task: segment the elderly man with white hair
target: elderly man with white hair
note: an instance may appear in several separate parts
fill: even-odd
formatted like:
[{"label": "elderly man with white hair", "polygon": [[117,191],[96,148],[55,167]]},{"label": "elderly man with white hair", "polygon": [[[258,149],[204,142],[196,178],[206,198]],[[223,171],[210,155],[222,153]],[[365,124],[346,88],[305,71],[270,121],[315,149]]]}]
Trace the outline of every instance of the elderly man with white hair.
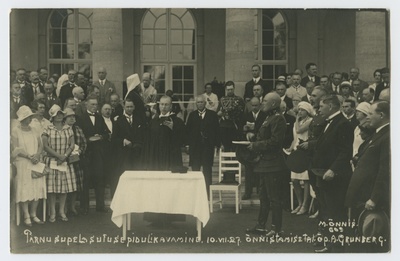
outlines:
[{"label": "elderly man with white hair", "polygon": [[143,100],[146,105],[150,103],[156,103],[157,101],[157,91],[155,87],[151,84],[151,74],[147,72],[145,72],[142,77],[141,87]]},{"label": "elderly man with white hair", "polygon": [[86,105],[83,101],[85,97],[84,91],[82,87],[76,86],[72,91],[74,100],[76,103],[75,114],[80,117],[87,109],[86,110]]}]

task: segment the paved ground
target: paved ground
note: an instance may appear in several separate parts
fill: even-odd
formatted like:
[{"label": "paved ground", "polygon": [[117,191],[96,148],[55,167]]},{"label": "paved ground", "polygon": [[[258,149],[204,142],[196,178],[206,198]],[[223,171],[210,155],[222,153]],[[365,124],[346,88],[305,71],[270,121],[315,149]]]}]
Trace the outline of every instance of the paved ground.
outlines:
[{"label": "paved ground", "polygon": [[[133,214],[132,230],[128,234],[132,242],[127,241],[123,243],[120,240],[121,230],[111,220],[111,214],[99,214],[93,210],[86,216],[71,217],[69,222],[58,221],[54,223],[47,222],[43,225],[35,225],[29,229],[22,225],[17,227],[15,223],[11,223],[11,252],[16,253],[313,253],[312,243],[284,243],[258,242],[265,237],[246,237],[245,229],[256,224],[256,219],[258,212],[258,206],[244,206],[239,215],[234,213],[234,205],[221,209],[217,208],[211,215],[209,222],[204,229],[201,242],[193,242],[196,236],[195,219],[188,215],[185,222],[175,222],[170,226],[162,228],[149,227],[148,222],[142,220],[143,214]],[[295,236],[312,235],[316,225],[316,220],[311,220],[306,216],[297,216],[284,212],[284,226],[285,236],[294,240]]]}]

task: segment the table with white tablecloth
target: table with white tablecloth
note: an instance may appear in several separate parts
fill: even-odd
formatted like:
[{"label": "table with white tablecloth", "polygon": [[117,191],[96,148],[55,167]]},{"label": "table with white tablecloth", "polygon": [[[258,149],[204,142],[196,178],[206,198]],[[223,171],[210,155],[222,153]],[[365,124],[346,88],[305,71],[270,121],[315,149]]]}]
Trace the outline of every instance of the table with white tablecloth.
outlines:
[{"label": "table with white tablecloth", "polygon": [[205,226],[209,219],[209,208],[205,182],[202,172],[190,172],[182,174],[178,173],[172,173],[168,171],[125,171],[121,176],[116,190],[110,206],[113,212],[111,220],[119,227],[123,228],[123,237],[126,238],[126,229],[130,230],[130,221],[131,213],[142,213],[146,212],[191,215],[197,218],[197,226],[198,238],[201,239],[201,225]]}]

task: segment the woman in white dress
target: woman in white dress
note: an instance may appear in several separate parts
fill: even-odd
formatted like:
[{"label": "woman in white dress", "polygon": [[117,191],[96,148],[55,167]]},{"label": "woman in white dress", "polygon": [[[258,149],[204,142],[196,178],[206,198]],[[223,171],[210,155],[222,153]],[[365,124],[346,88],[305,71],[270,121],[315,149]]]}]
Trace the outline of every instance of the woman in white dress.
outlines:
[{"label": "woman in white dress", "polygon": [[[304,101],[298,103],[298,112],[296,117],[296,121],[293,129],[294,139],[290,149],[290,151],[295,150],[300,143],[308,140],[308,131],[314,112],[312,105]],[[291,172],[291,178],[297,200],[299,204],[298,207],[291,212],[293,214],[301,215],[307,212],[308,208],[308,204],[310,193],[310,189],[308,171],[306,171],[299,173]],[[300,181],[304,182],[303,183],[304,189],[302,189]]]},{"label": "woman in white dress", "polygon": [[32,178],[31,172],[31,166],[35,164],[39,163],[42,150],[42,145],[39,132],[29,126],[32,120],[33,113],[28,106],[21,106],[17,112],[18,120],[21,123],[12,130],[11,135],[12,153],[13,163],[16,167],[17,171],[15,178],[15,182],[16,202],[21,205],[24,217],[24,224],[28,226],[32,226],[32,221],[37,224],[44,224],[36,215],[39,199],[43,199],[46,198],[46,177]]}]

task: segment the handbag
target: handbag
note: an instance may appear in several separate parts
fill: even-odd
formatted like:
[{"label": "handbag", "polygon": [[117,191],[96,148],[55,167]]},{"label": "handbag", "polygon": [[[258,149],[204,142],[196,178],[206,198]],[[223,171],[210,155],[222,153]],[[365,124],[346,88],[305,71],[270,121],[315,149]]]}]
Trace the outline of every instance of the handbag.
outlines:
[{"label": "handbag", "polygon": [[31,172],[31,176],[33,179],[40,178],[49,174],[50,172],[50,168],[47,166],[46,165],[42,173],[32,170]]}]

